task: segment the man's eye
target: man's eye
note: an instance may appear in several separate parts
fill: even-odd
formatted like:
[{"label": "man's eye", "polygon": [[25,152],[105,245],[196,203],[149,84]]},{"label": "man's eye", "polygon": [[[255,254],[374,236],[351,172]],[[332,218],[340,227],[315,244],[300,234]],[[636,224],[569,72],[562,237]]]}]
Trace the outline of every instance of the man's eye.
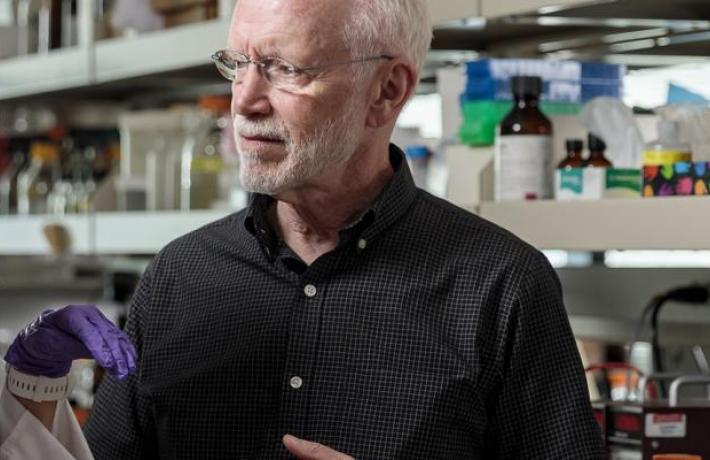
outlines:
[{"label": "man's eye", "polygon": [[269,66],[269,70],[275,74],[282,77],[299,77],[302,73],[301,71],[292,65],[285,62],[277,61],[272,61]]},{"label": "man's eye", "polygon": [[239,70],[243,70],[247,68],[249,64],[249,61],[232,61],[228,64],[230,68]]}]

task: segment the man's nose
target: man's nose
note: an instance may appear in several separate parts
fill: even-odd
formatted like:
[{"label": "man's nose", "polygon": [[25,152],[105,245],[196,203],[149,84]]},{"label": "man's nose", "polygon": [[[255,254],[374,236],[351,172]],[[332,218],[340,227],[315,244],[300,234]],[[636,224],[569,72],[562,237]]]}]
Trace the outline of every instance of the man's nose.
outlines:
[{"label": "man's nose", "polygon": [[269,115],[272,109],[269,98],[270,85],[256,64],[251,64],[247,69],[246,74],[240,83],[235,82],[232,86],[232,97],[233,113],[247,117]]}]

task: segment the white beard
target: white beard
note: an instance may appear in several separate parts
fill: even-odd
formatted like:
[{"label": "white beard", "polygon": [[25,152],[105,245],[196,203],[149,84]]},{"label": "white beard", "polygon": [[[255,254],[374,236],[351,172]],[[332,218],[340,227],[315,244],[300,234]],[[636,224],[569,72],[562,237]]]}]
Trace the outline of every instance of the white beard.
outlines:
[{"label": "white beard", "polygon": [[278,161],[263,161],[257,153],[239,149],[240,167],[240,180],[244,189],[248,191],[272,196],[301,187],[314,178],[337,166],[345,163],[351,159],[356,150],[364,129],[353,122],[358,112],[358,98],[353,96],[348,103],[338,115],[302,138],[298,144],[294,143],[284,121],[272,119],[253,121],[237,115],[234,121],[235,136],[239,138],[240,133],[249,136],[261,136],[280,139],[286,144],[286,155]]}]

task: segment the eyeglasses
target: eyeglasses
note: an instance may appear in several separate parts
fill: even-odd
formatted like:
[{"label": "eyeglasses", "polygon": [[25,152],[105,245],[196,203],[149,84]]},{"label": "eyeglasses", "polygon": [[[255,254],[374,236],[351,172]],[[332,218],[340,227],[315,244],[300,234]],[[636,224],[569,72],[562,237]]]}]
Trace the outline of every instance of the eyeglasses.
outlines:
[{"label": "eyeglasses", "polygon": [[347,61],[327,63],[319,66],[305,67],[298,67],[278,57],[266,58],[258,60],[252,59],[246,54],[232,50],[220,50],[214,53],[211,57],[221,75],[231,82],[242,83],[247,73],[249,64],[255,64],[262,74],[273,87],[289,92],[295,92],[303,88],[317,76],[318,72],[331,67],[382,60],[393,60],[393,56],[381,55],[368,57]]}]

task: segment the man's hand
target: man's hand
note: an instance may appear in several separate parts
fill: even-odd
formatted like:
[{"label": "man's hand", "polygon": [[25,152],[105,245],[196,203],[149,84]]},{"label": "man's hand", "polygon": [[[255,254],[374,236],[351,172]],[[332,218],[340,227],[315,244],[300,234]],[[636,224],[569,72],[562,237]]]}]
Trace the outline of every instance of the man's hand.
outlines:
[{"label": "man's hand", "polygon": [[353,458],[345,454],[336,451],[320,444],[300,439],[288,434],[283,437],[283,442],[288,451],[298,459],[301,460],[354,460]]},{"label": "man's hand", "polygon": [[18,334],[5,356],[5,361],[23,373],[55,378],[68,374],[73,360],[84,358],[94,358],[98,364],[119,380],[124,378],[136,368],[136,351],[128,337],[110,321],[93,305],[79,306],[71,305],[57,311],[46,310],[34,321]]}]

